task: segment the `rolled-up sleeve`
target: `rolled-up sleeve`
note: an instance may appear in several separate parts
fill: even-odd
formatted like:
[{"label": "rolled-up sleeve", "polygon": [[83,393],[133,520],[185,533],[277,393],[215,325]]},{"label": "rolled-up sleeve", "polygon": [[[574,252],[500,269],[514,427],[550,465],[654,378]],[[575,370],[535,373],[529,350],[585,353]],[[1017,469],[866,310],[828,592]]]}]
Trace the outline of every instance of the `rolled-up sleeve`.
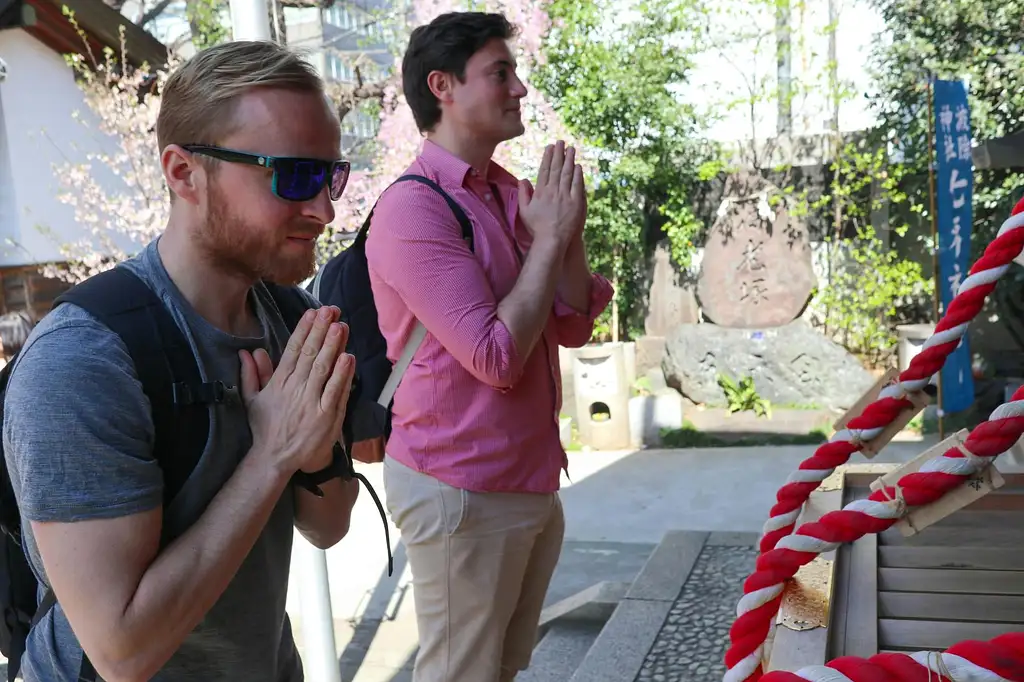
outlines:
[{"label": "rolled-up sleeve", "polygon": [[498,303],[481,264],[462,237],[459,223],[443,198],[430,188],[411,182],[391,188],[383,194],[374,212],[367,242],[367,259],[376,276],[395,291],[410,311],[461,365],[481,382],[499,389],[511,388],[522,374],[524,365],[510,332],[497,316]]},{"label": "rolled-up sleeve", "polygon": [[561,346],[569,348],[581,347],[590,341],[593,334],[595,320],[606,309],[614,295],[614,288],[606,278],[598,274],[591,274],[590,298],[588,310],[584,312],[578,311],[564,302],[560,297],[556,297],[555,304],[555,311],[558,339]]}]

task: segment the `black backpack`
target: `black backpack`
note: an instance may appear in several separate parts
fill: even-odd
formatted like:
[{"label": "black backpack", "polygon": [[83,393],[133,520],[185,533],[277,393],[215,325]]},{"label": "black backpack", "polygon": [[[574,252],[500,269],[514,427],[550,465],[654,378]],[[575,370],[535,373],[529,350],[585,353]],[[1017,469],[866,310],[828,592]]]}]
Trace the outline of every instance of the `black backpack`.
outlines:
[{"label": "black backpack", "polygon": [[[88,311],[122,338],[133,361],[144,391],[152,405],[155,434],[155,457],[162,469],[164,478],[164,505],[168,504],[182,487],[202,455],[209,431],[209,405],[225,400],[229,388],[221,382],[203,382],[191,346],[166,307],[150,287],[126,267],[118,266],[94,276],[75,286],[56,299],[53,308],[64,302],[72,302]],[[30,628],[38,622],[57,601],[51,589],[37,606],[38,582],[24,553],[21,534],[21,519],[4,456],[0,453],[0,601],[4,620],[0,627],[0,650],[8,659],[8,682],[13,681],[18,672]],[[265,282],[289,328],[293,329],[310,305],[297,289]],[[0,372],[0,424],[3,416],[3,399],[16,356]],[[96,672],[84,654],[79,680],[86,681],[96,680]]]},{"label": "black backpack", "polygon": [[[382,461],[385,443],[391,431],[391,412],[394,392],[404,372],[427,332],[419,323],[394,367],[386,355],[386,342],[379,329],[378,316],[370,281],[365,246],[373,213],[372,208],[351,245],[323,265],[307,288],[322,304],[338,306],[343,321],[348,324],[350,332],[347,349],[356,359],[356,371],[343,429],[344,446],[354,459],[370,463]],[[403,175],[394,182],[416,181],[430,187],[444,198],[460,225],[463,239],[467,242],[470,252],[474,250],[472,225],[464,210],[434,181],[420,175]]]}]

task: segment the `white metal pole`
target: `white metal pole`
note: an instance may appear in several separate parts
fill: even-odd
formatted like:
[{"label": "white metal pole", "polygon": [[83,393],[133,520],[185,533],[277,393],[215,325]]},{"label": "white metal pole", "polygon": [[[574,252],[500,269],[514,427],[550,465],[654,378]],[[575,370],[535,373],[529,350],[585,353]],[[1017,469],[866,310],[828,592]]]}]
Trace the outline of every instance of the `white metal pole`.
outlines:
[{"label": "white metal pole", "polygon": [[309,682],[340,682],[340,665],[336,645],[326,557],[326,552],[314,546],[302,537],[297,535],[294,548],[299,552],[301,612],[301,629],[303,634],[305,679]]},{"label": "white metal pole", "polygon": [[267,0],[230,0],[230,9],[232,24],[233,40],[271,40],[271,33]]}]

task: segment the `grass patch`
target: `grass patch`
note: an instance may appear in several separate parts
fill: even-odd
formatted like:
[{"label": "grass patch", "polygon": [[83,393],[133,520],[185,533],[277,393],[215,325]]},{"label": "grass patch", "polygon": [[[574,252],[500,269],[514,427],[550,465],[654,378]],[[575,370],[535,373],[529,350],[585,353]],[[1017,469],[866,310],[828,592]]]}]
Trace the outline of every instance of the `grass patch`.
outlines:
[{"label": "grass patch", "polygon": [[763,434],[734,438],[723,438],[700,431],[691,423],[686,421],[681,429],[663,429],[661,433],[662,439],[661,447],[674,449],[728,447],[750,447],[780,445],[822,444],[828,440],[830,434],[823,428],[816,428],[805,434]]},{"label": "grass patch", "polygon": [[[962,412],[945,416],[943,425],[945,433],[948,436],[962,429],[971,429],[982,420],[978,416],[976,408],[972,407]],[[926,418],[923,412],[918,412],[906,426],[904,430],[920,435],[931,435],[939,433],[937,417],[930,415]]]}]

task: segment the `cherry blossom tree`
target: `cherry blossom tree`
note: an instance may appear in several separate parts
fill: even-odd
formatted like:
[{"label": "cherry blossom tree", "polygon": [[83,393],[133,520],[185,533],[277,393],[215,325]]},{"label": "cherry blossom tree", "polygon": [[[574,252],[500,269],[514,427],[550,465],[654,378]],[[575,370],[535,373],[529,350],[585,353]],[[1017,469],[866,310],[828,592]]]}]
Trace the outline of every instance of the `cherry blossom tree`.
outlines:
[{"label": "cherry blossom tree", "polygon": [[[419,152],[423,139],[401,92],[401,56],[409,34],[405,31],[396,51],[395,76],[385,87],[380,124],[376,140],[376,153],[369,171],[353,173],[349,186],[337,207],[337,216],[322,241],[322,255],[333,255],[340,247],[337,240],[343,233],[357,230],[380,193],[405,170]],[[485,0],[482,11],[502,12],[520,30],[514,43],[520,76],[526,83],[529,93],[523,103],[523,118],[526,128],[525,134],[500,146],[494,159],[518,177],[534,179],[546,143],[561,139],[579,147],[550,105],[537,88],[530,87],[530,73],[543,59],[542,40],[549,27],[546,5],[548,0]],[[408,19],[410,27],[427,23],[443,13],[466,10],[469,4],[450,0],[416,0],[412,5]],[[474,3],[474,9],[481,9],[481,3]]]},{"label": "cherry blossom tree", "polygon": [[53,168],[62,189],[56,198],[70,206],[83,233],[71,243],[57,243],[66,262],[44,265],[42,274],[74,283],[112,266],[138,250],[158,234],[166,224],[169,209],[167,188],[160,167],[155,128],[160,99],[148,93],[158,92],[178,60],[173,60],[163,69],[135,68],[121,66],[128,64],[122,43],[121,55],[109,50],[99,59],[86,47],[85,54],[68,57],[69,66],[75,71],[88,110],[73,113],[77,123],[89,129],[107,151],[90,153],[84,162],[64,161]]},{"label": "cherry blossom tree", "polygon": [[[155,124],[160,105],[159,90],[177,62],[160,69],[130,68],[123,52],[108,51],[100,60],[87,52],[68,61],[76,73],[88,110],[78,117],[80,124],[94,128],[96,135],[105,137],[112,152],[91,154],[84,163],[67,161],[53,168],[62,190],[58,198],[71,206],[82,230],[77,240],[58,244],[66,262],[44,266],[44,274],[74,283],[111,266],[137,252],[165,228],[169,210],[168,193],[159,163]],[[467,9],[468,5],[448,0],[414,0],[406,22],[395,28],[395,67],[385,81],[328,88],[342,117],[368,99],[380,102],[381,119],[369,171],[354,173],[342,199],[336,204],[337,216],[318,245],[321,260],[337,252],[342,245],[332,237],[339,232],[356,230],[382,190],[404,170],[417,154],[423,141],[401,93],[400,62],[410,29],[448,11]],[[500,147],[496,160],[519,177],[534,177],[545,144],[558,139],[573,141],[553,110],[536,88],[531,88],[522,108],[527,134]],[[486,10],[502,12],[521,29],[515,44],[521,75],[529,86],[529,73],[542,60],[541,40],[549,25],[544,0],[486,0]]]}]

